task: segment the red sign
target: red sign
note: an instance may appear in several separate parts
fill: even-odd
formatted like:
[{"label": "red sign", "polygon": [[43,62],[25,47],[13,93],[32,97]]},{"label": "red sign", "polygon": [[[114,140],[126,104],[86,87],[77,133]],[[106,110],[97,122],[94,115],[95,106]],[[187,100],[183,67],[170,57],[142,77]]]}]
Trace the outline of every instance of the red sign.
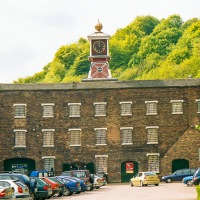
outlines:
[{"label": "red sign", "polygon": [[134,167],[133,162],[127,162],[126,165],[126,173],[134,173]]}]

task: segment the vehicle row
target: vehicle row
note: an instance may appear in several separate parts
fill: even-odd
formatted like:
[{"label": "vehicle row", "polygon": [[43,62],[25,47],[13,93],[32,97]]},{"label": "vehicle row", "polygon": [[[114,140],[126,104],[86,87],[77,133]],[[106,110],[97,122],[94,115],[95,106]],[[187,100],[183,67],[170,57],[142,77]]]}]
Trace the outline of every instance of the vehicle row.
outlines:
[{"label": "vehicle row", "polygon": [[[49,199],[54,196],[58,197],[65,196],[69,196],[73,194],[78,194],[82,192],[89,191],[99,188],[106,184],[105,178],[92,174],[88,173],[89,179],[84,175],[84,171],[75,173],[77,174],[81,173],[83,177],[78,177],[62,173],[60,176],[49,176],[48,172],[44,170],[38,170],[32,172],[28,176],[24,174],[9,172],[4,173],[0,173],[0,190],[2,186],[2,190],[0,194],[0,198],[3,197],[8,199],[12,198],[22,200],[40,200]],[[6,194],[3,196],[4,192]]]},{"label": "vehicle row", "polygon": [[142,186],[153,185],[158,186],[161,181],[168,183],[170,183],[174,181],[181,181],[189,186],[196,185],[200,185],[200,168],[194,169],[196,168],[183,168],[185,169],[176,170],[174,173],[163,176],[160,179],[159,177],[156,173],[148,171],[144,172],[138,172],[134,177],[130,179],[130,182],[131,186]]},{"label": "vehicle row", "polygon": [[196,185],[200,185],[200,168],[186,168],[178,170],[177,170],[173,173],[162,177],[161,180],[161,181],[165,181],[167,183],[171,183],[173,181],[181,181],[185,184],[189,186]]}]

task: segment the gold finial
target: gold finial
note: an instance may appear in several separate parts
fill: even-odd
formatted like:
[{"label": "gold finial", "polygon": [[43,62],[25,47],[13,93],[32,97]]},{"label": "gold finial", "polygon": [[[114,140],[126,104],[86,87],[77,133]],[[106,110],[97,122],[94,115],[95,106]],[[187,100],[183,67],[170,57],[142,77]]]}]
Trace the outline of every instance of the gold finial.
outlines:
[{"label": "gold finial", "polygon": [[99,21],[99,20],[98,18],[98,22],[95,26],[95,28],[98,32],[102,32],[101,31],[103,27],[103,26]]}]

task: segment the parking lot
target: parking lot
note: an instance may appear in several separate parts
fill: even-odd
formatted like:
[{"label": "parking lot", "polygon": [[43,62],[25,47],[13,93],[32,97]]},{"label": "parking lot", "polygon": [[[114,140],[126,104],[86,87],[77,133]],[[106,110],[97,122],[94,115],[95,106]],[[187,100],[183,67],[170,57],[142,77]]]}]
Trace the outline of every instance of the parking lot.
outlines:
[{"label": "parking lot", "polygon": [[184,200],[196,200],[196,191],[194,186],[190,187],[188,187],[185,185],[181,183],[162,183],[158,186],[134,187],[129,187],[131,186],[127,183],[128,184],[109,184],[100,188],[101,189],[94,189],[93,191],[89,191],[78,194],[73,194],[72,196],[53,198],[52,199],[58,200],[67,199],[74,200],[72,199],[81,200],[92,200],[96,199],[101,200],[134,200]]}]

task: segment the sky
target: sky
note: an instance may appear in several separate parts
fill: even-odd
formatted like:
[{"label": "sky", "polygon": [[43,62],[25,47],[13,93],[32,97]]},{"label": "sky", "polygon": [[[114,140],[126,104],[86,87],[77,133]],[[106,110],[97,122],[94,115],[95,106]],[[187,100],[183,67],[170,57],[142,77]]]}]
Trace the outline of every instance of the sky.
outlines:
[{"label": "sky", "polygon": [[56,52],[62,46],[77,42],[80,37],[87,39],[87,36],[95,32],[95,26],[99,20],[103,25],[102,31],[112,36],[118,29],[123,28],[130,24],[138,16],[145,16],[150,15],[158,19],[167,18],[171,15],[176,14],[180,15],[184,22],[195,17],[200,18],[200,0],[0,0],[0,83],[12,83],[19,78],[25,78],[43,70],[43,67],[53,60]]}]

